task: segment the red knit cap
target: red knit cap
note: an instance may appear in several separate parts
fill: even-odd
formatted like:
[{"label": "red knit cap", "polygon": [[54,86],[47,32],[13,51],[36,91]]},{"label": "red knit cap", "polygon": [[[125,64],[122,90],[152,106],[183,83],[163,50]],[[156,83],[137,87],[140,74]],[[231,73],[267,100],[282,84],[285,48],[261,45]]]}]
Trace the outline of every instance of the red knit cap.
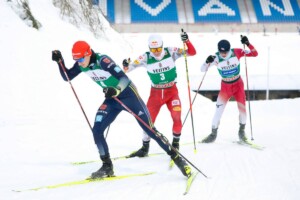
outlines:
[{"label": "red knit cap", "polygon": [[78,41],[74,43],[72,50],[72,55],[74,60],[76,60],[84,57],[85,56],[90,56],[92,53],[91,49],[89,45],[89,44],[84,41]]}]

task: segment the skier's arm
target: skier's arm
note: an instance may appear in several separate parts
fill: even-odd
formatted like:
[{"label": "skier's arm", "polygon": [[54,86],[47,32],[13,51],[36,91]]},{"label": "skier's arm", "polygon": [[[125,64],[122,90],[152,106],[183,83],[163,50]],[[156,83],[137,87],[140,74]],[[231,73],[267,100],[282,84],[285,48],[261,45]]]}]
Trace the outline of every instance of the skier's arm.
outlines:
[{"label": "skier's arm", "polygon": [[68,80],[63,69],[61,68],[64,67],[64,68],[69,79],[70,80],[71,80],[77,76],[77,75],[81,73],[80,66],[79,68],[78,62],[75,63],[72,68],[68,69],[66,68],[63,60],[62,59],[63,66],[60,66],[59,62],[58,64],[59,66],[59,70],[62,77],[64,81],[68,81]]},{"label": "skier's arm", "polygon": [[245,55],[248,57],[256,57],[258,54],[257,50],[255,48],[252,44],[249,44],[248,47],[249,48],[251,52],[248,54]]},{"label": "skier's arm", "polygon": [[[184,52],[183,48],[173,47],[167,47],[170,53],[171,54],[174,61],[184,56]],[[186,50],[186,56],[192,56],[196,54],[196,51],[192,50],[189,48],[191,52],[188,52],[188,50]],[[194,48],[193,46],[192,49]]]},{"label": "skier's arm", "polygon": [[113,76],[119,80],[119,84],[117,85],[118,89],[120,89],[121,92],[128,86],[131,81],[130,80],[121,68],[117,65],[115,63],[111,58],[107,56],[103,56],[100,61],[100,64],[102,68],[106,71],[107,71]]},{"label": "skier's arm", "polygon": [[80,68],[77,61],[71,69],[67,69],[65,66],[64,60],[62,56],[60,51],[58,50],[53,50],[52,53],[52,60],[56,62],[57,62],[59,69],[60,73],[62,77],[65,81],[69,81],[68,80],[66,76],[64,71],[66,71],[66,73],[69,79],[71,80],[76,77],[81,72]]},{"label": "skier's arm", "polygon": [[185,32],[181,32],[180,36],[182,41],[187,47],[186,51],[187,55],[188,56],[192,56],[196,54],[196,51],[193,45],[190,41],[187,33]]},{"label": "skier's arm", "polygon": [[218,59],[217,58],[215,55],[209,55],[206,60],[201,67],[201,72],[205,72],[209,70],[207,69],[214,65],[216,65]]},{"label": "skier's arm", "polygon": [[255,57],[259,54],[258,53],[254,47],[254,46],[250,44],[248,45],[249,49],[250,50],[239,49],[241,48],[236,48],[235,47],[234,52],[238,59],[239,59],[244,56],[249,57]]},{"label": "skier's arm", "polygon": [[185,44],[186,44],[187,48],[186,52],[187,54],[187,56],[192,56],[196,55],[196,51],[192,43],[188,40]]},{"label": "skier's arm", "polygon": [[241,35],[241,43],[244,45],[248,46],[249,50],[235,49],[234,50],[235,53],[238,58],[239,59],[241,59],[239,58],[243,56],[250,57],[255,57],[259,54],[258,53],[254,46],[251,44],[250,43],[247,37]]},{"label": "skier's arm", "polygon": [[[125,72],[126,73],[131,71],[138,67],[145,66],[146,66],[147,60],[147,56],[148,55],[144,54],[142,55],[137,58],[136,58],[132,63],[130,59],[125,59],[123,61],[123,68]],[[127,65],[124,61],[126,60],[127,61]]]}]

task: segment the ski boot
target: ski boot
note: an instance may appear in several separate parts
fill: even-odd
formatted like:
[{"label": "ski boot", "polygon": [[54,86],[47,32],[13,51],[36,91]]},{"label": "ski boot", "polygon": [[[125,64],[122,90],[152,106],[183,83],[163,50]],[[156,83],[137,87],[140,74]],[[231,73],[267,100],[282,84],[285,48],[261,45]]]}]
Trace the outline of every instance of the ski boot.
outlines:
[{"label": "ski boot", "polygon": [[148,156],[149,148],[150,141],[143,141],[143,146],[138,150],[130,154],[128,157],[144,157]]},{"label": "ski boot", "polygon": [[202,140],[202,143],[211,143],[215,141],[217,136],[217,127],[215,130],[213,127],[212,132],[212,133]]},{"label": "ski boot", "polygon": [[247,141],[247,137],[245,135],[245,124],[240,124],[239,132],[238,133],[240,141],[246,142]]},{"label": "ski boot", "polygon": [[113,165],[111,160],[109,156],[105,156],[107,157],[101,157],[101,159],[103,163],[102,167],[98,170],[97,171],[92,173],[91,175],[91,179],[103,178],[108,177],[114,176]]},{"label": "ski boot", "polygon": [[180,138],[178,137],[173,137],[172,145],[175,149],[179,150],[179,142]]},{"label": "ski boot", "polygon": [[172,156],[171,154],[171,157],[174,162],[178,168],[179,168],[183,175],[188,177],[191,176],[191,168],[186,162],[184,159],[174,152]]}]

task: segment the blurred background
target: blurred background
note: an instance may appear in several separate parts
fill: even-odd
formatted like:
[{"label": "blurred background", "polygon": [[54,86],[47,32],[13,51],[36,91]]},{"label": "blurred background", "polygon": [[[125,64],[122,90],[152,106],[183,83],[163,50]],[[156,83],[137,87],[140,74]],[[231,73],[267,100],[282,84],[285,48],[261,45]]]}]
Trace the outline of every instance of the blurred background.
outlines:
[{"label": "blurred background", "polygon": [[93,6],[99,6],[103,14],[114,28],[120,32],[177,32],[179,28],[183,27],[187,32],[239,32],[243,31],[250,32],[262,32],[266,34],[270,32],[300,32],[300,0],[200,0],[109,0],[92,0]]},{"label": "blurred background", "polygon": [[[98,9],[110,24],[113,29],[131,39],[141,33],[151,33],[155,32],[168,34],[181,32],[179,31],[183,29],[190,34],[196,48],[200,48],[199,54],[208,53],[211,46],[215,47],[217,41],[223,37],[233,42],[233,45],[238,45],[234,43],[238,38],[240,34],[244,34],[249,35],[253,33],[250,37],[258,49],[260,56],[258,63],[252,64],[258,67],[256,71],[264,67],[263,75],[250,78],[260,86],[251,86],[249,98],[252,100],[267,99],[295,98],[300,96],[299,88],[300,84],[298,80],[299,76],[295,67],[295,63],[281,62],[276,57],[281,57],[284,50],[295,51],[294,47],[300,44],[299,38],[295,39],[288,36],[278,36],[279,33],[294,33],[300,36],[300,0],[121,0],[93,0],[92,3],[94,8]],[[218,95],[219,85],[214,81],[209,84],[210,88],[204,86],[203,91],[198,92],[214,101],[215,101]],[[275,65],[277,65],[278,76],[274,78],[273,84],[269,84],[268,77],[270,65],[273,70]],[[286,45],[282,43],[282,37],[291,41],[292,46]],[[212,34],[219,37],[216,39],[210,36],[206,39],[204,34]],[[190,62],[194,65],[199,65],[199,60],[193,64],[193,58]],[[290,66],[290,69],[280,70],[283,66],[285,67]],[[208,40],[212,42],[206,43],[200,40]],[[282,75],[289,72],[287,77]],[[257,34],[263,37],[258,38]],[[196,39],[193,34],[197,34]],[[171,41],[167,44],[175,43]],[[145,36],[144,41],[148,40]],[[164,39],[168,39],[167,35]]]}]

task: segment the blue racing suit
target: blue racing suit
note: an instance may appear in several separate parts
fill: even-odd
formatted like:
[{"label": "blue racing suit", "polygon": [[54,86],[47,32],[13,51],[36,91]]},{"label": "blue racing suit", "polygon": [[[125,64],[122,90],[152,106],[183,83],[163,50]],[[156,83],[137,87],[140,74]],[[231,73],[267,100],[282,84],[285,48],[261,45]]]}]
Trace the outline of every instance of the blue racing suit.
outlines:
[{"label": "blue racing suit", "polygon": [[[139,95],[137,89],[131,81],[121,69],[111,58],[106,55],[97,54],[92,51],[92,53],[88,67],[84,68],[80,66],[76,61],[72,68],[68,69],[64,68],[69,79],[71,80],[82,72],[84,72],[103,88],[110,87],[118,87],[121,91],[117,98],[151,128],[151,130],[138,120],[137,120],[142,129],[153,139],[170,155],[173,153],[168,145],[163,142],[157,135],[166,138],[156,130],[151,120],[147,107]],[[101,158],[109,157],[109,149],[106,141],[104,137],[104,131],[116,118],[121,111],[126,109],[118,102],[113,98],[106,98],[99,108],[97,112],[92,130],[95,143],[97,146]],[[63,69],[59,67],[61,75],[66,82],[68,80]]]}]

